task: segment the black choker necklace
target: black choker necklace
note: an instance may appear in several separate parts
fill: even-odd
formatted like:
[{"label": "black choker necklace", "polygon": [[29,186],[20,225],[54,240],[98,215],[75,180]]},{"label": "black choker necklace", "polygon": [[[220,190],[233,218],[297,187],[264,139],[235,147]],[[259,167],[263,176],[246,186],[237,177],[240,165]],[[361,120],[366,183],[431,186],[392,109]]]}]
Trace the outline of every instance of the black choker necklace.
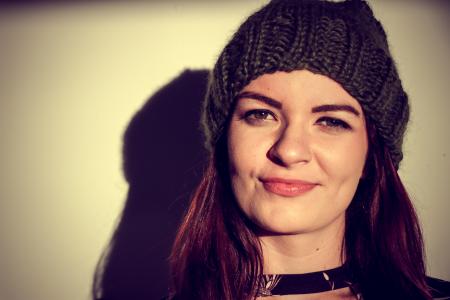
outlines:
[{"label": "black choker necklace", "polygon": [[257,295],[261,297],[267,296],[280,295],[305,294],[325,292],[346,287],[352,288],[352,284],[349,277],[347,270],[344,266],[343,266],[332,269],[309,273],[301,274],[265,274],[260,277]]}]

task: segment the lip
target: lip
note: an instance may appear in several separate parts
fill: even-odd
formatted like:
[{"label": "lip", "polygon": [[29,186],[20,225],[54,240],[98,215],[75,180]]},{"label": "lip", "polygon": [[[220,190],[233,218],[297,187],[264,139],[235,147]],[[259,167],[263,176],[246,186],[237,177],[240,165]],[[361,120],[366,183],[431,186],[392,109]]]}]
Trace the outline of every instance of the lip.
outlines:
[{"label": "lip", "polygon": [[270,192],[281,196],[288,197],[293,197],[301,195],[306,193],[310,191],[315,188],[318,184],[306,181],[300,180],[296,180],[280,178],[265,178],[261,180],[265,189]]}]

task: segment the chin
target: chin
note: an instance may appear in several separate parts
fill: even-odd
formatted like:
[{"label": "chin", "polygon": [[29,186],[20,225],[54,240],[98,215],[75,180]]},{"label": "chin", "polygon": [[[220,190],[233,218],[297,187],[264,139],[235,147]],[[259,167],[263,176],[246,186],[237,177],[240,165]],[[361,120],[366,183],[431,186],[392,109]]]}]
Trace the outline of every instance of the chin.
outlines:
[{"label": "chin", "polygon": [[296,224],[289,222],[286,218],[282,219],[275,220],[273,217],[269,220],[253,219],[253,221],[256,225],[259,230],[260,230],[259,234],[264,235],[290,235],[306,233],[310,232],[314,230],[312,226],[308,226],[305,224],[298,224],[298,218]]}]

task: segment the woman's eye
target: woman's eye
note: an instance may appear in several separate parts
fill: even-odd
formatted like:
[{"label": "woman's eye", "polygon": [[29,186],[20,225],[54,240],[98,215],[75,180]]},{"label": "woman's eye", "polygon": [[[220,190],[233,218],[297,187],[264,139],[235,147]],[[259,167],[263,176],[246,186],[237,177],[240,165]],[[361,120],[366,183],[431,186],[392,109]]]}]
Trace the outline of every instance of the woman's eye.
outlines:
[{"label": "woman's eye", "polygon": [[316,122],[322,125],[332,129],[341,129],[348,130],[352,129],[347,123],[339,119],[328,117],[322,117]]},{"label": "woman's eye", "polygon": [[276,120],[276,119],[274,115],[271,111],[267,110],[259,109],[254,109],[256,110],[251,110],[246,112],[243,117],[246,120],[251,123],[256,123],[263,122],[269,120]]}]

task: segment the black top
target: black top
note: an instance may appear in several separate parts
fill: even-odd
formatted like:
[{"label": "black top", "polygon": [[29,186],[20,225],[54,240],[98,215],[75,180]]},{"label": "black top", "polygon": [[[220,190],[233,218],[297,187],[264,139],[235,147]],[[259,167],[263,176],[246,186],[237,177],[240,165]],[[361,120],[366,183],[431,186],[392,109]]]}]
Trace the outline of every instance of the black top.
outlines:
[{"label": "black top", "polygon": [[[347,273],[343,267],[316,272],[301,274],[268,274],[262,275],[257,295],[263,297],[267,296],[318,293],[349,287],[357,299],[364,299],[358,288],[357,284],[352,283]],[[443,280],[427,276],[426,281],[434,300],[450,300],[450,282]],[[160,300],[170,300],[167,296]],[[182,300],[176,297],[171,300]]]},{"label": "black top", "polygon": [[[257,295],[262,297],[269,296],[275,296],[301,294],[317,293],[330,291],[348,287],[356,297],[358,299],[364,299],[360,292],[357,284],[354,284],[345,267],[343,266],[337,268],[315,272],[300,274],[262,274]],[[434,300],[450,299],[450,282],[431,277],[426,277],[426,281]]]},{"label": "black top", "polygon": [[435,278],[431,277],[427,277],[426,280],[432,294],[433,299],[450,299],[450,282]]},{"label": "black top", "polygon": [[317,293],[329,291],[347,287],[353,288],[350,278],[342,265],[341,267],[322,271],[300,274],[278,274],[274,275],[265,274],[261,276],[258,291],[258,296],[284,295]]}]

